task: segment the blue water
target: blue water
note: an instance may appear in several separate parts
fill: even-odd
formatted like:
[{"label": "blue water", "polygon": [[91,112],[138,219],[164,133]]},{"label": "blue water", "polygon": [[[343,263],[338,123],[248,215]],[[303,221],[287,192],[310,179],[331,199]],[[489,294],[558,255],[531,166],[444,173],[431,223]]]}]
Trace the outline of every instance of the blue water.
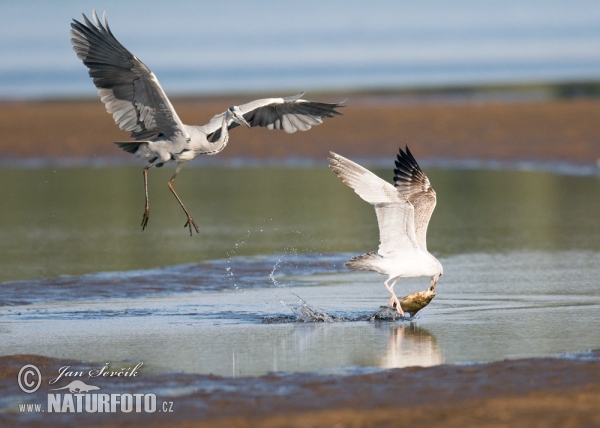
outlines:
[{"label": "blue water", "polygon": [[69,21],[93,10],[107,11],[111,28],[119,40],[155,72],[168,94],[189,95],[249,91],[265,93],[331,89],[343,90],[424,86],[572,81],[600,79],[600,2],[589,0],[568,1],[508,0],[500,2],[457,1],[333,1],[273,2],[265,0],[216,2],[170,1],[74,1],[52,2],[30,0],[26,2],[1,2],[3,24],[0,29],[0,99],[95,96],[95,90],[85,68],[76,57],[69,42]]},{"label": "blue water", "polygon": [[[17,281],[0,284],[0,356],[34,354],[48,357],[92,361],[141,361],[152,370],[240,376],[261,375],[272,371],[341,373],[349,368],[359,371],[400,367],[494,361],[510,358],[552,356],[562,353],[576,353],[600,347],[598,331],[600,300],[597,284],[599,252],[584,251],[533,252],[520,251],[503,254],[465,254],[439,258],[446,270],[433,301],[412,321],[370,322],[369,316],[387,302],[389,296],[382,283],[382,276],[372,272],[350,272],[342,266],[351,254],[278,254],[224,259],[148,270],[113,272],[30,281]],[[317,312],[334,317],[340,322],[313,322],[297,312],[304,299]],[[428,287],[428,278],[403,280],[395,286],[400,296]]]}]

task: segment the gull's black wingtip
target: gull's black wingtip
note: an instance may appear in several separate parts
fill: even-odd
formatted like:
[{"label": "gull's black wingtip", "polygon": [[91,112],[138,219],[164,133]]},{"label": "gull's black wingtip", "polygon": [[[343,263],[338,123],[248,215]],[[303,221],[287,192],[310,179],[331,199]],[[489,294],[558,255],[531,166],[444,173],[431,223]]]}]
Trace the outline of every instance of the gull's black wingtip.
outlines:
[{"label": "gull's black wingtip", "polygon": [[405,183],[409,183],[415,180],[416,176],[423,174],[419,165],[406,144],[404,152],[400,146],[395,165],[393,181],[396,187],[401,186]]},{"label": "gull's black wingtip", "polygon": [[404,152],[400,146],[399,150],[399,154],[397,156],[396,166],[398,167],[403,164],[407,166],[415,166],[420,169],[418,163],[412,154],[407,144],[405,146],[405,150]]}]

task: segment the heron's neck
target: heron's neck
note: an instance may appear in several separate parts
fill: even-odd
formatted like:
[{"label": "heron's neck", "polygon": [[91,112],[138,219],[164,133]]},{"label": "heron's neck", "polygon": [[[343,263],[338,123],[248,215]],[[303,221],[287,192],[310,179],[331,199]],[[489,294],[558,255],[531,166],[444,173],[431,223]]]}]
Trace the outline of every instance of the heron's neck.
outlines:
[{"label": "heron's neck", "polygon": [[228,120],[226,116],[223,119],[220,136],[218,140],[212,143],[211,144],[211,151],[201,152],[201,154],[210,155],[214,155],[219,153],[225,148],[227,144],[229,139],[228,128]]}]

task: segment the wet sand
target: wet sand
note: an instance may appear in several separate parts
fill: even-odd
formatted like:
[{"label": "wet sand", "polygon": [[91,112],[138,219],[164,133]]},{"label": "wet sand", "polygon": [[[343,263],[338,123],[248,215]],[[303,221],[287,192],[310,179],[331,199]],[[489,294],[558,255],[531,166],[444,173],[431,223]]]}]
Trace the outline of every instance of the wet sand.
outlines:
[{"label": "wet sand", "polygon": [[[407,143],[419,159],[470,160],[512,162],[516,161],[559,162],[577,165],[595,165],[600,158],[600,99],[559,99],[542,102],[478,102],[441,100],[437,103],[384,95],[308,94],[307,98],[336,102],[348,97],[342,116],[331,119],[308,132],[298,132],[292,135],[260,129],[236,129],[226,150],[218,155],[218,160],[304,158],[324,162],[330,150],[352,157],[386,159]],[[77,101],[12,102],[0,104],[0,159],[57,158],[73,159],[114,158],[131,160],[131,156],[116,147],[114,141],[129,140],[129,134],[117,128],[98,99]],[[201,125],[233,104],[252,100],[253,96],[242,95],[235,97],[210,98],[205,100],[175,99],[173,103],[184,123]]]},{"label": "wet sand", "polygon": [[[146,415],[42,415],[37,418],[17,413],[0,413],[1,426],[46,426],[60,423],[68,426],[281,427],[369,427],[422,425],[450,427],[479,426],[575,427],[600,425],[600,353],[591,361],[564,359],[532,359],[468,366],[443,366],[392,370],[373,374],[340,377],[311,374],[277,375],[240,379],[178,374],[148,375],[133,389],[150,391],[191,386],[194,392],[173,397],[174,413]],[[384,158],[395,152],[400,145],[408,144],[419,158],[455,160],[563,162],[576,165],[596,165],[600,157],[600,100],[555,100],[544,102],[495,103],[403,103],[391,97],[351,96],[342,115],[306,133],[287,135],[260,129],[236,129],[230,145],[219,157],[223,159],[280,159],[290,157],[324,160],[330,150],[352,157]],[[35,159],[131,159],[113,145],[113,141],[128,140],[128,134],[118,130],[100,102],[95,100],[15,103],[0,104],[0,159],[5,161]],[[173,100],[184,123],[202,124],[231,105],[253,99],[242,97],[203,100]],[[16,385],[16,373],[23,364],[32,363],[55,369],[65,363],[43,357],[14,356],[0,358],[0,396],[25,396]],[[309,98],[337,102],[346,96],[309,94]]]},{"label": "wet sand", "polygon": [[[523,427],[583,427],[600,426],[600,351],[579,359],[558,359],[552,358],[505,361],[481,365],[459,366],[445,365],[427,368],[394,369],[370,374],[342,376],[332,376],[312,374],[270,375],[254,378],[223,378],[215,376],[175,374],[146,375],[142,371],[136,379],[119,378],[109,379],[110,387],[103,390],[108,393],[156,393],[159,405],[164,399],[173,402],[172,413],[134,414],[32,414],[8,413],[0,414],[1,426],[67,426],[78,427],[139,426],[160,427],[385,427],[389,426],[490,427],[510,426]],[[45,404],[49,386],[45,384],[31,397],[19,391],[16,382],[17,372],[23,364],[36,364],[44,374],[66,365],[88,371],[90,364],[31,356],[0,357],[0,389],[3,397],[18,396],[17,402],[40,402]],[[182,393],[174,396],[164,396],[165,387]],[[82,379],[92,385],[94,380]]]}]

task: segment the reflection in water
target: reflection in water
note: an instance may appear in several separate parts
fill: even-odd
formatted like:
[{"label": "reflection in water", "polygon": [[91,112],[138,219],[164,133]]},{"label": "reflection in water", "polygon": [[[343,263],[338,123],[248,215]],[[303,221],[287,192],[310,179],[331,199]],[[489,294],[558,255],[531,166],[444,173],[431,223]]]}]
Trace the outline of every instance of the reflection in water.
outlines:
[{"label": "reflection in water", "polygon": [[380,361],[377,367],[386,368],[398,368],[414,366],[422,366],[424,367],[438,365],[444,363],[443,352],[439,347],[434,336],[425,329],[419,326],[415,323],[403,324],[399,325],[394,323],[389,325],[390,333],[390,340],[385,352]]},{"label": "reflection in water", "polygon": [[239,359],[253,351],[237,348],[238,364],[236,375],[246,373],[250,370],[266,372],[270,370],[295,371],[340,371],[341,367],[351,368],[355,367],[398,368],[416,366],[426,367],[444,363],[443,353],[432,334],[415,323],[399,324],[395,323],[342,321],[334,326],[330,324],[297,325],[285,335],[271,344],[272,353],[252,362],[254,368],[239,366]]}]

